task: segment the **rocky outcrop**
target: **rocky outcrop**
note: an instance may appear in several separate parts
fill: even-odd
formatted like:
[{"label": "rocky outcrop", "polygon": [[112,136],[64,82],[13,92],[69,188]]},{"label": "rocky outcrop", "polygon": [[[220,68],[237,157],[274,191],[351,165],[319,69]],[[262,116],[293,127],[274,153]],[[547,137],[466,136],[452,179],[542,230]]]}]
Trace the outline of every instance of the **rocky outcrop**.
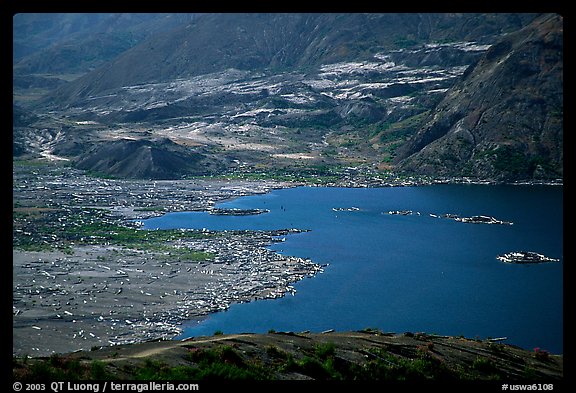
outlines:
[{"label": "rocky outcrop", "polygon": [[539,17],[526,27],[507,36],[489,49],[477,63],[466,71],[461,82],[453,86],[431,114],[422,128],[398,152],[396,163],[398,168],[406,172],[432,175],[465,176],[506,181],[525,179],[546,179],[563,177],[563,17],[551,14]]}]

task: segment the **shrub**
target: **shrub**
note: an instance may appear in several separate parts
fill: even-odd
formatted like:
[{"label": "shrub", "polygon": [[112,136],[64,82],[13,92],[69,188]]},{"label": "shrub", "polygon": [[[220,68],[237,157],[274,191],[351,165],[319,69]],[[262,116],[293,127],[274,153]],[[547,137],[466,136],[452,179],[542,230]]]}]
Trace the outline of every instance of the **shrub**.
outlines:
[{"label": "shrub", "polygon": [[330,374],[324,367],[320,361],[313,357],[305,356],[301,361],[297,362],[298,368],[301,373],[309,376],[315,379],[321,380],[325,380],[330,378]]},{"label": "shrub", "polygon": [[497,366],[491,359],[484,357],[478,356],[474,361],[472,365],[472,369],[482,373],[488,374],[490,379],[499,379],[500,371]]},{"label": "shrub", "polygon": [[501,353],[504,351],[505,347],[502,343],[489,342],[488,347],[492,352],[497,353]]},{"label": "shrub", "polygon": [[540,349],[539,347],[535,347],[537,348],[534,348],[534,356],[536,359],[545,361],[549,359],[550,353],[546,350]]},{"label": "shrub", "polygon": [[325,360],[329,357],[333,357],[335,353],[335,344],[331,342],[326,342],[328,343],[318,344],[315,347],[315,355],[319,358],[323,360]]},{"label": "shrub", "polygon": [[272,345],[268,345],[266,348],[266,353],[271,357],[281,359],[287,359],[289,354],[284,351],[276,346]]},{"label": "shrub", "polygon": [[[254,380],[263,380],[271,378],[271,372],[260,365],[248,362],[231,346],[227,345],[211,349],[204,349],[192,348],[189,350],[188,359],[198,365],[195,367],[189,367],[185,370],[178,370],[180,373],[185,372],[185,377],[189,379],[226,379],[243,380],[247,379]],[[175,379],[184,379],[182,378],[172,378]]]},{"label": "shrub", "polygon": [[93,361],[91,364],[91,379],[96,380],[104,380],[109,379],[107,380],[113,379],[113,375],[109,373],[106,369],[106,365],[104,362],[100,361]]}]

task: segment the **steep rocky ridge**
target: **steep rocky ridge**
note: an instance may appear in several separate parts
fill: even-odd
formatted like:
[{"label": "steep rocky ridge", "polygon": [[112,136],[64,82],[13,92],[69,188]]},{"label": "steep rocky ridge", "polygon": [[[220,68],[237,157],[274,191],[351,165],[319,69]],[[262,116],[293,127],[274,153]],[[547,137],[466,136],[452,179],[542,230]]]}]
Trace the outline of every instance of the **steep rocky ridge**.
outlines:
[{"label": "steep rocky ridge", "polygon": [[407,143],[398,150],[398,168],[412,173],[453,176],[468,176],[501,180],[562,178],[563,167],[563,18],[558,15],[545,15],[519,31],[511,34],[490,48],[474,66],[469,69],[463,79],[449,90],[422,127]]}]

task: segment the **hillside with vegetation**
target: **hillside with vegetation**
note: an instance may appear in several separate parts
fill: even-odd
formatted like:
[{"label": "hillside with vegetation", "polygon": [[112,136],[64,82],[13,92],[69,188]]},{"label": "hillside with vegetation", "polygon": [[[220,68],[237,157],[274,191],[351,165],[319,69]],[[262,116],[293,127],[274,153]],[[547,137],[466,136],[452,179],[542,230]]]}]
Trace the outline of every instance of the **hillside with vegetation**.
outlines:
[{"label": "hillside with vegetation", "polygon": [[63,380],[75,379],[122,380],[218,380],[222,381],[239,380],[263,381],[299,380],[415,383],[424,382],[454,383],[498,381],[511,383],[515,381],[553,383],[556,391],[563,378],[563,356],[551,354],[541,349],[528,350],[505,344],[498,339],[480,340],[420,333],[384,333],[371,328],[355,332],[332,332],[316,333],[270,332],[266,334],[243,334],[225,335],[220,332],[211,337],[198,337],[180,341],[170,340],[109,347],[94,347],[92,351],[53,355],[47,358],[15,359],[13,363],[13,376],[18,380],[52,379]]}]

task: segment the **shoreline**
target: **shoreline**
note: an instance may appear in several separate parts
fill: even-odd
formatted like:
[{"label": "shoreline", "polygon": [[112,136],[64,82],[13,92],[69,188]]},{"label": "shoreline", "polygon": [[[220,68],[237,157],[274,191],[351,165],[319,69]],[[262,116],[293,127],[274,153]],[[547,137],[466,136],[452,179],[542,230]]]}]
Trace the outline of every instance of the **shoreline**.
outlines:
[{"label": "shoreline", "polygon": [[[170,249],[141,249],[97,240],[85,243],[59,239],[59,232],[33,233],[40,237],[32,241],[47,244],[47,250],[27,251],[13,247],[13,356],[40,356],[84,350],[105,346],[174,338],[182,333],[182,323],[197,318],[202,319],[210,313],[227,309],[231,304],[283,296],[291,291],[291,284],[322,271],[322,266],[310,260],[277,254],[267,248],[280,235],[288,235],[299,230],[286,229],[277,231],[182,231],[182,239],[171,240],[164,245]],[[216,204],[246,196],[266,193],[272,190],[307,185],[299,182],[283,182],[271,180],[220,180],[208,179],[164,181],[110,180],[89,177],[71,168],[56,168],[40,175],[32,168],[20,168],[14,171],[14,192],[15,210],[29,214],[16,221],[14,239],[21,239],[36,228],[38,221],[63,222],[62,226],[80,225],[66,220],[77,214],[81,223],[99,220],[90,209],[99,209],[110,223],[121,225],[175,211],[210,211]],[[472,182],[468,179],[428,180],[409,178],[359,184],[354,187],[386,187],[443,184],[494,184],[483,182]],[[192,261],[180,255],[181,250],[211,254],[211,259]],[[329,187],[352,187],[344,181],[337,185],[319,185]],[[50,243],[57,246],[67,244],[68,250],[50,248]],[[200,236],[187,239],[187,234]]]},{"label": "shoreline", "polygon": [[[266,248],[278,237],[301,232],[295,229],[282,229],[274,231],[183,231],[167,240],[156,240],[124,244],[89,236],[71,240],[65,237],[90,227],[135,228],[134,221],[173,211],[209,211],[217,203],[248,195],[262,194],[278,188],[293,187],[292,183],[269,181],[227,181],[203,180],[181,181],[152,181],[106,180],[88,177],[70,168],[54,168],[41,176],[32,168],[19,168],[14,174],[14,196],[15,206],[13,260],[13,356],[44,356],[106,346],[177,337],[182,332],[181,323],[229,308],[230,304],[283,296],[294,291],[291,284],[322,271],[322,267],[310,260],[278,254]],[[39,246],[40,250],[23,248],[16,244]]]},{"label": "shoreline", "polygon": [[82,246],[75,249],[73,255],[56,252],[35,252],[14,250],[13,329],[13,356],[40,356],[91,349],[97,347],[173,338],[182,333],[182,324],[196,318],[202,319],[211,313],[228,309],[231,304],[284,296],[292,290],[291,284],[323,271],[319,264],[301,258],[282,256],[264,248],[279,234],[288,235],[290,231],[276,231],[272,233],[230,233],[217,240],[183,241],[179,246],[219,249],[214,260],[197,263],[137,250],[96,246]]}]

